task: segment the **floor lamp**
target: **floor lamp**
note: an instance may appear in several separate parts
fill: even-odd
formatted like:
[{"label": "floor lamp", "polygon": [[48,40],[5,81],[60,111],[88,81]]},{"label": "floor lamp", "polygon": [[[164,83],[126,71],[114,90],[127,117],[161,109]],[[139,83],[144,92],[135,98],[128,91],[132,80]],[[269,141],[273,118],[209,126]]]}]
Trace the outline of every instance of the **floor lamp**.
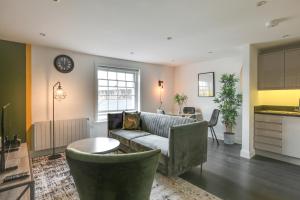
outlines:
[{"label": "floor lamp", "polygon": [[61,154],[56,154],[55,151],[55,100],[59,100],[58,101],[62,100],[66,98],[66,95],[63,90],[60,82],[56,82],[53,87],[53,99],[52,97],[53,111],[52,128],[52,155],[48,156],[48,159],[51,160],[56,159],[61,157]]}]

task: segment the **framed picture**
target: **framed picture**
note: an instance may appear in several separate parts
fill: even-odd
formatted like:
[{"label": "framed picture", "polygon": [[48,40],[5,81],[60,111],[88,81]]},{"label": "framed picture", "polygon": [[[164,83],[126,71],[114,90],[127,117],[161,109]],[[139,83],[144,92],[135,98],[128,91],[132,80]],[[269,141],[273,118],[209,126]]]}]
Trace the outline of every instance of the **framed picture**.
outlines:
[{"label": "framed picture", "polygon": [[198,96],[201,97],[214,97],[215,95],[215,81],[214,72],[208,72],[206,73],[199,73],[198,76]]}]

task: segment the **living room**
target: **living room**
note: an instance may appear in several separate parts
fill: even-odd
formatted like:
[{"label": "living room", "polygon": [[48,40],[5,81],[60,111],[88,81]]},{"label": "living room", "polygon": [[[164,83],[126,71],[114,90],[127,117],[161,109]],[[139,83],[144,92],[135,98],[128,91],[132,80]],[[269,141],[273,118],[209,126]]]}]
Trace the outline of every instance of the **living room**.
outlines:
[{"label": "living room", "polygon": [[[238,1],[192,1],[188,2],[174,1],[157,2],[139,1],[122,2],[112,1],[69,1],[65,0],[29,1],[5,0],[0,2],[0,34],[1,142],[0,199],[149,199],[153,200],[168,199],[298,199],[300,195],[298,190],[300,178],[300,150],[297,144],[299,127],[300,69],[300,35],[298,10],[300,5],[296,0]],[[228,94],[228,83],[231,87]]]}]

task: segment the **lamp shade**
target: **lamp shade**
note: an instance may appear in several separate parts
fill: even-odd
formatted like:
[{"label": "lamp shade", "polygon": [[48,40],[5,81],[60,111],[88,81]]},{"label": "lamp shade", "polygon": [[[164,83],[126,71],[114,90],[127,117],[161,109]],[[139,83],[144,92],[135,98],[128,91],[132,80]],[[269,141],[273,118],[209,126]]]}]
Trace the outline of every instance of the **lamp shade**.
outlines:
[{"label": "lamp shade", "polygon": [[61,100],[65,99],[66,98],[66,94],[64,90],[63,90],[61,85],[59,85],[55,91],[54,98],[60,101]]}]

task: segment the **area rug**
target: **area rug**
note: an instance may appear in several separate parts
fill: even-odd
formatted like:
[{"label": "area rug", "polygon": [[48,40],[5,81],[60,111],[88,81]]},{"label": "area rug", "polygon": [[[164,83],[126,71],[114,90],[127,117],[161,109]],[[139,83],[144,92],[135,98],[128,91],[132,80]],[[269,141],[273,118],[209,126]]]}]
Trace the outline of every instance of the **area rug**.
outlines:
[{"label": "area rug", "polygon": [[[63,154],[61,158],[54,160],[48,160],[47,157],[42,157],[34,158],[32,163],[35,182],[35,199],[40,200],[79,200],[79,198],[74,181],[70,173],[68,165],[65,158]],[[178,177],[174,178],[167,177],[160,174],[156,173],[155,179],[152,188],[150,200],[218,200],[219,198],[201,189]]]}]

